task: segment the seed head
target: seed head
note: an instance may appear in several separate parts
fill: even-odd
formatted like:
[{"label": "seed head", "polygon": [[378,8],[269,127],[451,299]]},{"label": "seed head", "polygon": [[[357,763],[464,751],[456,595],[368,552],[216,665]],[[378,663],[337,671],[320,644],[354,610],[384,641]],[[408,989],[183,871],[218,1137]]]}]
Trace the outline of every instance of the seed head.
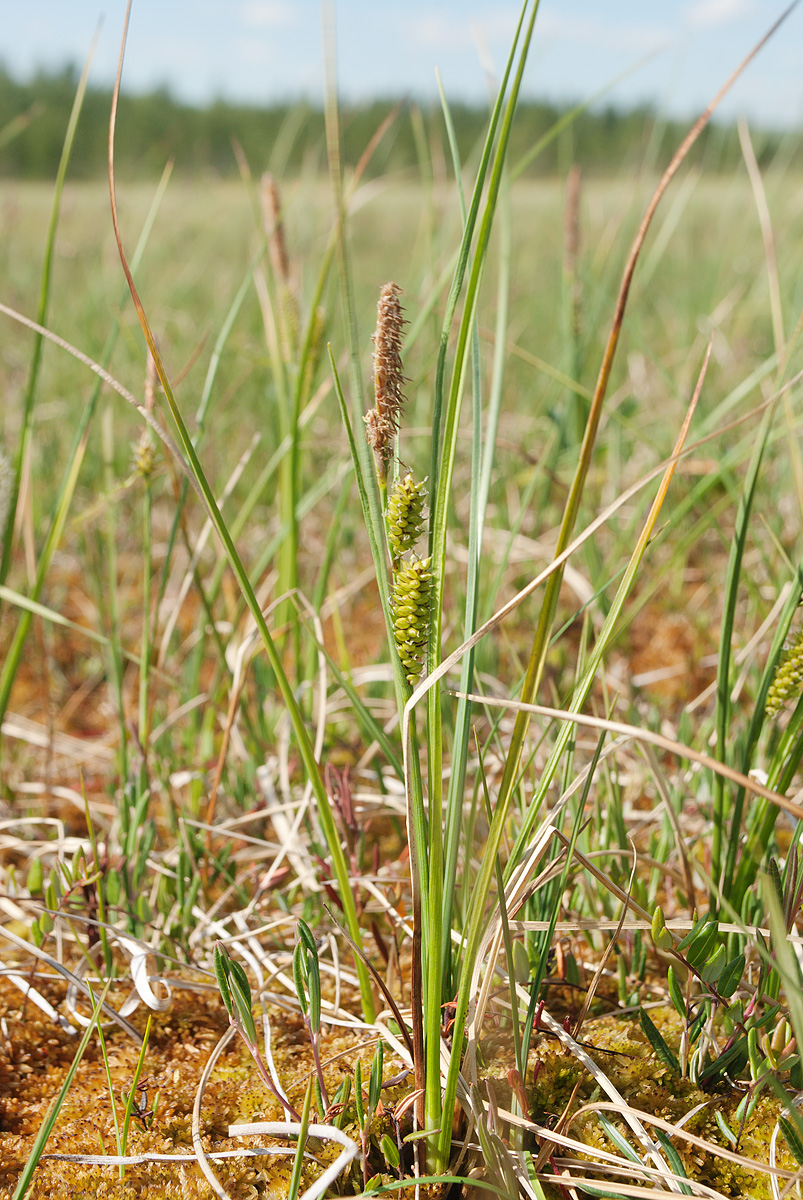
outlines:
[{"label": "seed head", "polygon": [[795,635],[789,646],[782,653],[776,673],[768,692],[765,709],[767,716],[772,717],[777,715],[787,700],[798,698],[803,690],[803,629]]},{"label": "seed head", "polygon": [[375,408],[366,415],[367,439],[384,470],[393,455],[393,440],[398,430],[401,410],[405,400],[401,353],[401,337],[404,321],[399,296],[400,288],[392,282],[382,286],[377,308],[377,326],[372,339],[374,344],[373,364],[374,372]]},{"label": "seed head", "polygon": [[421,676],[427,644],[431,594],[431,557],[402,563],[394,579],[392,602],[394,632],[397,650],[404,669],[408,683],[412,684]]},{"label": "seed head", "polygon": [[409,472],[404,479],[396,483],[388,504],[388,538],[394,553],[397,557],[412,549],[421,535],[423,527],[423,508],[426,495],[425,482],[415,483]]},{"label": "seed head", "polygon": [[133,448],[133,462],[134,470],[147,482],[152,476],[157,466],[157,458],[152,436],[150,430],[146,428],[142,432],[139,440]]},{"label": "seed head", "polygon": [[283,219],[282,203],[277,183],[272,174],[266,173],[262,175],[262,197],[263,217],[268,239],[269,256],[275,277],[287,284],[290,278],[290,268]]}]

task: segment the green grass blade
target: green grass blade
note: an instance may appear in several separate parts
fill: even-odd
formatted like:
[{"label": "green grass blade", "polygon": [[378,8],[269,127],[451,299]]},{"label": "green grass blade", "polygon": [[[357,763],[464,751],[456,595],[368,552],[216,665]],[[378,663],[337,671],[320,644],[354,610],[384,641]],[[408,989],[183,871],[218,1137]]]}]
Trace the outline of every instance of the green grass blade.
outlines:
[{"label": "green grass blade", "polygon": [[[0,672],[0,726],[6,713],[12,688],[21,659],[33,615],[43,615],[37,603],[43,589],[52,560],[61,540],[88,443],[88,434],[102,390],[102,381],[98,379],[82,412],[70,452],[66,472],[54,503],[51,524],[37,563],[36,575],[29,599],[19,605],[26,611],[17,626]],[[169,179],[171,168],[167,168],[163,174],[138,241],[132,261],[135,267],[141,260]],[[119,332],[121,318],[117,317],[108,336],[101,359],[103,366],[110,361]],[[110,640],[97,632],[81,629],[83,633],[110,647]],[[129,297],[126,289],[124,300]]]},{"label": "green grass blade", "polygon": [[[440,660],[448,505],[453,473],[463,386],[468,365],[467,348],[475,325],[477,304],[516,106],[539,5],[535,0],[522,40],[518,61],[501,122],[498,142],[488,178],[488,192],[467,287],[463,313],[458,328],[455,355],[439,453],[432,481],[434,496],[430,534],[432,558],[433,589],[429,644],[430,671]],[[455,1100],[456,1074],[449,1084],[442,1102],[440,1079],[440,991],[442,975],[442,940],[449,936],[445,929],[437,939],[437,952],[431,950],[427,973],[427,1040],[426,1125],[441,1128],[437,1141],[433,1138],[430,1146],[439,1167],[444,1170],[448,1160],[452,1116]],[[427,692],[428,761],[429,765],[430,869],[429,928],[440,935],[443,916],[443,847],[442,748],[440,687],[437,683]],[[501,110],[527,8],[525,3],[493,116]],[[471,209],[465,227],[462,256],[464,268],[468,263],[473,220]],[[472,203],[472,210],[484,183],[485,169],[481,166]],[[433,416],[433,452],[439,440],[439,425]],[[451,320],[447,305],[447,321],[444,326],[447,336]],[[436,377],[436,411],[439,404],[439,385]],[[494,859],[498,846],[491,851],[490,862]]]},{"label": "green grass blade", "polygon": [[295,1155],[289,1184],[287,1200],[297,1200],[301,1182],[304,1160],[304,1150],[307,1143],[307,1132],[310,1121],[314,1079],[310,1078],[308,1082],[301,1114],[300,1126],[297,1141],[297,1150]]},{"label": "green grass blade", "polygon": [[[80,77],[66,131],[57,173],[44,253],[36,320],[38,325],[46,325],[49,308],[54,250],[64,185],[88,82],[90,68],[97,39],[96,35]],[[32,435],[33,415],[44,342],[42,335],[37,333],[35,337],[23,405],[22,420],[17,451],[14,458],[11,492],[0,561],[0,583],[5,583],[11,563],[13,535],[22,471],[27,460]]]},{"label": "green grass blade", "polygon": [[[110,175],[113,221],[120,257],[140,324],[151,354],[190,471],[254,621],[287,710],[296,739],[305,774],[312,787],[318,816],[329,849],[349,932],[358,945],[361,941],[355,902],[351,887],[348,865],[338,835],[330,803],[299,704],[287,676],[251,583],[220,512],[176,400],[152,331],[134,283],[124,252],[118,224],[114,188],[113,161],[110,155]],[[356,965],[365,1020],[373,1020],[375,1010],[369,975],[359,960]]]},{"label": "green grass blade", "polygon": [[[775,405],[764,415],[740,501],[729,558],[725,589],[725,600],[720,635],[717,676],[716,733],[716,753],[721,762],[726,762],[730,708],[730,679],[731,649],[738,591],[750,516],[768,435],[775,412]],[[740,834],[742,798],[737,797],[733,810],[728,858],[731,874],[722,879],[722,847],[726,821],[725,806],[725,780],[717,774],[714,781],[714,799],[711,862],[711,875],[718,892],[723,885],[728,890],[728,879],[732,877]],[[716,899],[713,893],[710,900],[713,908]]]}]

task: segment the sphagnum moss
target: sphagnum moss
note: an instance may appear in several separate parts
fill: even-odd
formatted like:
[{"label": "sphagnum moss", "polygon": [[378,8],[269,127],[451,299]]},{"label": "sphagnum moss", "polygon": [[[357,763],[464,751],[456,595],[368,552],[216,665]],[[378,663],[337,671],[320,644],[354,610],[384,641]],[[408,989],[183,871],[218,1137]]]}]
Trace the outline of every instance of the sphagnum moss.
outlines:
[{"label": "sphagnum moss", "polygon": [[[652,1114],[675,1124],[697,1107],[698,1111],[684,1123],[684,1129],[713,1145],[731,1150],[716,1122],[715,1111],[719,1111],[732,1128],[740,1128],[734,1113],[744,1093],[734,1090],[728,1095],[706,1093],[690,1080],[680,1078],[655,1057],[642,1031],[618,1016],[590,1019],[584,1027],[584,1044],[632,1109]],[[709,1186],[722,1195],[753,1200],[772,1200],[770,1177],[758,1166],[769,1162],[769,1142],[782,1107],[774,1097],[764,1093],[742,1131],[738,1152],[757,1163],[753,1170],[704,1151],[678,1137],[672,1139],[689,1178]],[[540,1125],[562,1112],[575,1092],[573,1112],[602,1098],[592,1078],[552,1040],[543,1037],[531,1053],[527,1077],[537,1080],[529,1092],[531,1115]],[[592,1160],[594,1148],[616,1153],[592,1108],[575,1118],[564,1131],[587,1144]],[[676,1050],[681,1028],[673,1009],[651,1010],[652,1017],[669,1044]],[[794,1172],[797,1165],[781,1137],[776,1148],[778,1166]],[[505,1075],[501,1060],[487,1063],[487,1072],[494,1080]],[[630,1133],[614,1112],[607,1112],[606,1116],[628,1141]],[[555,1191],[545,1191],[550,1200],[560,1194]]]}]

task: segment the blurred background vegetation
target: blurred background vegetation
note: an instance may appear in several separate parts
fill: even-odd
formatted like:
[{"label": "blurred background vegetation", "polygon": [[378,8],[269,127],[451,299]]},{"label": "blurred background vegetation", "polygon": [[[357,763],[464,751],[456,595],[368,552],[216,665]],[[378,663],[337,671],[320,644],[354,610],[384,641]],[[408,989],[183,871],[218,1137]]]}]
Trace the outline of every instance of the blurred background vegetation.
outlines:
[{"label": "blurred background vegetation", "polygon": [[[326,169],[323,112],[305,101],[290,101],[265,107],[234,104],[220,99],[201,109],[179,102],[166,87],[146,94],[124,95],[120,105],[116,154],[118,174],[130,178],[159,177],[167,158],[174,157],[177,171],[188,176],[231,176],[238,172],[232,142],[238,141],[254,171],[270,168],[283,175]],[[75,66],[38,74],[23,83],[0,64],[0,176],[24,179],[52,179],[56,171],[79,74]],[[589,172],[604,175],[655,162],[669,146],[676,146],[688,128],[687,122],[668,121],[649,108],[622,110],[607,105],[578,115],[562,136],[545,149],[528,168],[533,177],[560,174],[572,160]],[[421,166],[422,148],[440,148],[443,166],[450,160],[439,106],[420,106],[412,99],[407,106],[409,119],[395,122],[371,161],[368,174],[376,176]],[[82,133],[73,150],[70,172],[74,180],[105,176],[111,89],[90,87],[81,116]],[[343,162],[354,167],[383,118],[398,102],[389,98],[343,109]],[[731,171],[742,161],[735,126],[713,123],[704,131],[688,160],[715,172]],[[549,102],[525,101],[519,107],[511,145],[511,161],[515,162],[552,129],[564,110]],[[781,160],[784,166],[803,166],[803,152],[796,134],[753,130],[754,144],[760,167]],[[467,162],[482,137],[488,114],[482,107],[457,104],[451,107],[461,158]]]}]

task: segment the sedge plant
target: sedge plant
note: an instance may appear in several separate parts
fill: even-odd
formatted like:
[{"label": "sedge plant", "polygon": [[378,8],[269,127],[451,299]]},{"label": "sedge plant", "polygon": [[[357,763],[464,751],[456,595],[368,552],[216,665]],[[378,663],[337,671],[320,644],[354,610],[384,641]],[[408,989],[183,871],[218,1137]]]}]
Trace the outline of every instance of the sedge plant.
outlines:
[{"label": "sedge plant", "polygon": [[[176,632],[168,628],[158,649],[154,614],[167,591],[172,548],[184,540],[214,653],[213,697],[232,684],[220,771],[236,715],[247,711],[245,688],[238,690],[215,608],[232,575],[239,590],[234,625],[247,608],[266,658],[253,667],[260,691],[278,690],[314,807],[316,850],[327,855],[355,959],[364,1019],[374,1020],[376,979],[365,960],[354,876],[364,870],[361,854],[345,854],[336,816],[349,821],[347,843],[356,846],[354,813],[322,774],[322,746],[310,735],[307,662],[327,657],[364,740],[374,742],[405,786],[412,892],[411,1030],[418,1126],[430,1172],[443,1177],[450,1167],[461,1105],[476,1122],[485,1158],[508,1195],[518,1185],[493,1107],[476,1089],[476,1012],[499,982],[515,1044],[515,1093],[522,1120],[528,1109],[528,1053],[549,1022],[541,994],[561,906],[594,852],[585,814],[597,788],[607,804],[607,844],[618,880],[627,843],[622,791],[598,744],[588,774],[575,781],[576,726],[605,679],[606,663],[627,618],[626,608],[662,535],[661,515],[706,377],[706,358],[670,457],[647,479],[662,477],[646,519],[628,512],[626,565],[605,570],[595,549],[587,559],[593,580],[575,676],[558,710],[543,707],[566,564],[611,514],[577,537],[576,529],[594,505],[589,480],[631,284],[655,208],[711,111],[706,113],[677,152],[650,203],[628,259],[594,390],[568,377],[581,370],[578,322],[567,306],[565,371],[552,376],[570,399],[525,489],[526,505],[537,507],[553,474],[571,467],[551,563],[506,608],[488,619],[521,515],[517,514],[500,564],[483,559],[504,393],[512,244],[510,182],[520,165],[508,162],[522,73],[537,24],[538,2],[524,4],[467,197],[451,114],[444,99],[444,118],[457,186],[461,234],[441,279],[419,307],[406,279],[382,288],[374,337],[373,396],[366,402],[362,381],[363,342],[357,322],[346,186],[342,182],[337,108],[331,89],[326,120],[337,224],[305,319],[300,312],[283,231],[284,207],[275,179],[262,180],[261,243],[241,280],[214,347],[195,430],[187,425],[129,267],[113,206],[118,248],[156,376],[178,434],[180,452],[164,437],[181,474],[161,581],[146,597],[138,655],[125,656],[115,611],[108,640],[123,730],[125,661],[140,665],[136,710],[142,757],[133,738],[121,742],[120,858],[113,864],[76,856],[69,881],[31,869],[27,891],[47,903],[33,938],[49,937],[65,884],[95,885],[105,908],[142,935],[154,916],[146,892],[156,846],[152,784],[154,696]],[[780,992],[800,983],[782,950],[778,908],[788,935],[800,906],[801,877],[793,854],[774,873],[767,863],[777,820],[776,795],[791,787],[803,753],[794,621],[803,586],[793,564],[790,590],[779,612],[747,736],[738,741],[731,648],[745,575],[748,524],[778,405],[772,400],[744,483],[726,588],[717,695],[716,758],[700,764],[710,774],[715,837],[708,888],[712,905],[681,938],[663,918],[657,881],[675,830],[663,828],[649,893],[598,881],[593,903],[653,913],[652,948],[671,957],[667,993],[684,1029],[677,1050],[642,1007],[641,1027],[658,1059],[679,1076],[713,1088],[735,1073],[749,1071],[751,1094],[739,1119],[774,1081],[795,1081],[798,1015],[779,1012]],[[297,597],[302,522],[314,501],[336,487],[338,514],[347,512],[349,491],[339,466],[306,491],[301,436],[333,385],[346,429],[387,636],[402,744],[362,698],[347,665],[307,636]],[[252,285],[257,291],[280,420],[280,444],[231,521],[222,514],[230,493],[213,491],[204,465],[209,401],[227,339]],[[173,812],[179,842],[155,889],[160,934],[184,943],[217,876],[232,883],[223,856],[213,857],[216,784],[202,830]],[[514,657],[520,701],[494,699],[516,715],[509,721],[487,719],[491,732],[472,756],[472,718],[493,703],[480,692],[474,652],[505,615],[534,595],[538,605],[533,643]],[[321,1058],[321,972],[314,932],[295,920],[294,981],[312,1041],[321,1116],[329,1109]],[[433,312],[443,312],[426,421],[431,454],[419,454],[407,426],[410,410],[421,413],[405,375],[405,359]],[[268,1088],[269,1073],[259,1057],[248,976],[217,944],[213,964],[229,1018],[246,1041]],[[326,320],[318,313],[335,251],[347,333],[347,387],[333,354],[332,379],[315,384]],[[153,444],[142,440],[135,465],[142,512],[143,571],[152,578],[156,471]],[[236,545],[246,523],[275,477],[279,527],[247,569]],[[193,546],[183,525],[184,507],[195,495],[223,550],[208,582],[200,574],[201,542]],[[637,1006],[645,976],[646,928],[639,928],[617,971],[620,1000]],[[497,321],[488,395],[485,386],[480,308],[497,248]],[[380,1048],[364,1107],[361,1066],[355,1073],[354,1103],[365,1157],[383,1074]],[[470,500],[465,579],[451,573],[450,543],[463,480]],[[39,569],[46,573],[59,540],[84,447],[78,442]],[[636,1161],[683,1176],[673,1145],[644,1137]],[[773,932],[758,975],[752,978],[747,925],[766,915]],[[316,580],[313,611],[323,605],[339,532],[332,528]],[[2,710],[22,654],[23,623],[0,679]],[[279,601],[268,614],[258,581],[275,564]],[[244,721],[254,741],[271,739],[274,730],[261,711]],[[458,448],[470,408],[471,465],[462,477]],[[213,703],[198,723],[204,752],[211,746],[216,716]],[[769,765],[767,787],[751,792],[748,774],[759,760]],[[392,1139],[382,1139],[386,1164],[400,1174],[404,1163]],[[563,724],[534,746],[533,717]],[[497,918],[505,965],[496,969],[489,946]],[[793,377],[778,336],[779,390]],[[199,640],[187,672],[196,686],[204,659]],[[559,780],[565,800],[547,814],[549,790]],[[535,896],[520,877],[525,868],[544,882]],[[569,954],[564,979],[577,985],[577,959]],[[727,479],[743,459],[732,456],[716,478]],[[245,805],[252,779],[244,778],[235,797]],[[750,1006],[748,986],[773,1003]],[[444,690],[460,669],[457,702]],[[315,1085],[307,1093],[301,1125],[308,1123]],[[334,1094],[334,1105],[348,1103],[350,1083]],[[297,895],[280,893],[277,902],[290,911]],[[604,695],[610,729],[617,701]],[[191,804],[195,816],[203,788],[195,784]],[[109,584],[114,595],[117,573],[110,553]],[[290,1194],[301,1186],[298,1155]],[[462,644],[444,654],[455,628]],[[740,932],[719,928],[725,915]],[[706,480],[688,503],[700,503]],[[600,621],[587,615],[599,601]]]},{"label": "sedge plant", "polygon": [[[336,371],[337,388],[354,462],[394,663],[394,679],[403,725],[414,924],[412,1017],[416,1063],[416,1083],[425,1096],[420,1116],[428,1133],[428,1166],[439,1172],[447,1168],[474,969],[486,926],[498,856],[513,800],[522,784],[521,765],[533,704],[540,686],[554,626],[564,565],[569,556],[637,261],[658,204],[728,85],[691,129],[665,171],[642,220],[628,258],[585,427],[550,570],[544,576],[544,594],[510,743],[506,749],[479,876],[474,882],[458,960],[451,965],[453,876],[462,822],[443,808],[444,728],[440,681],[447,668],[474,645],[475,594],[469,591],[464,646],[443,663],[441,655],[449,513],[462,400],[470,380],[477,401],[481,382],[471,364],[477,307],[494,219],[504,179],[505,157],[523,69],[535,25],[538,4],[524,7],[489,125],[489,132],[477,174],[446,310],[435,377],[428,484],[429,526],[427,552],[418,553],[424,481],[401,471],[405,392],[400,340],[402,324],[398,284],[387,284],[380,296],[374,346],[374,404],[369,409],[362,396],[344,208],[338,192],[337,113],[333,98],[329,105],[330,164],[341,231],[341,282],[351,336],[352,413],[348,409]],[[586,701],[652,536],[706,376],[704,364],[680,435],[656,499],[593,650],[571,696],[570,711],[579,712]],[[505,878],[520,864],[550,784],[571,743],[568,723],[560,734],[509,854]],[[714,946],[710,938],[695,953],[710,980],[725,972],[735,985],[741,960]],[[442,1006],[453,998],[443,990],[445,981],[457,986],[448,1070],[442,1078]],[[465,757],[456,752],[449,795],[450,804],[462,808]],[[416,705],[426,697],[426,784],[422,775]],[[454,734],[453,751],[465,736],[470,708],[464,704]],[[473,444],[482,445],[482,404],[474,404]],[[473,553],[478,553],[482,509],[474,506]],[[481,457],[475,456],[472,491],[479,490]],[[455,330],[458,297],[464,303]],[[425,666],[430,678],[416,687]]]}]

